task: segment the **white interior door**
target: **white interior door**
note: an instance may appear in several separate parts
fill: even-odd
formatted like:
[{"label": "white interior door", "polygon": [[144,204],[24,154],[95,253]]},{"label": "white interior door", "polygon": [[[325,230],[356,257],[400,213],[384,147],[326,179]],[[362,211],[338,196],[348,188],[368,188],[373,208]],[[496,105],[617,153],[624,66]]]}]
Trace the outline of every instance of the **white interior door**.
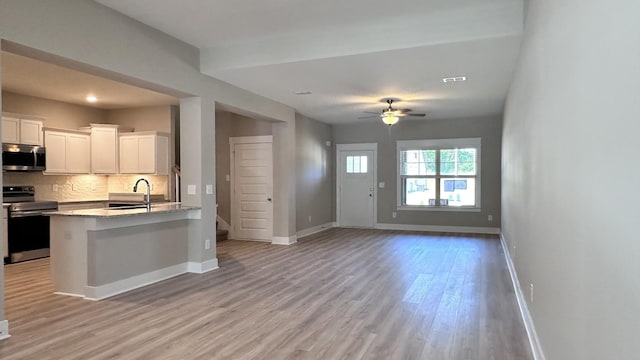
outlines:
[{"label": "white interior door", "polygon": [[262,240],[271,241],[273,234],[273,192],[272,143],[243,143],[234,145],[233,151],[234,163],[233,179],[234,185],[234,200],[232,204],[232,224],[235,239]]},{"label": "white interior door", "polygon": [[375,150],[338,150],[338,168],[337,172],[338,176],[338,222],[339,226],[353,227],[365,227],[369,228],[374,227],[376,191],[375,190]]}]

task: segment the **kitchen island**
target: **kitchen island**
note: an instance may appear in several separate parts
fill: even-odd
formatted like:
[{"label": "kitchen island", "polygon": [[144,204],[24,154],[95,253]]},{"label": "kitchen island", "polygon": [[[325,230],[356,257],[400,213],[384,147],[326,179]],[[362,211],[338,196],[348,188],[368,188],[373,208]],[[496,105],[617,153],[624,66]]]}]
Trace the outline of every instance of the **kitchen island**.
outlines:
[{"label": "kitchen island", "polygon": [[188,252],[189,220],[200,218],[200,208],[182,205],[178,203],[154,204],[149,211],[145,207],[88,209],[49,212],[51,232],[51,273],[55,292],[59,294],[83,297],[91,300],[98,300],[169,278],[189,271]]}]

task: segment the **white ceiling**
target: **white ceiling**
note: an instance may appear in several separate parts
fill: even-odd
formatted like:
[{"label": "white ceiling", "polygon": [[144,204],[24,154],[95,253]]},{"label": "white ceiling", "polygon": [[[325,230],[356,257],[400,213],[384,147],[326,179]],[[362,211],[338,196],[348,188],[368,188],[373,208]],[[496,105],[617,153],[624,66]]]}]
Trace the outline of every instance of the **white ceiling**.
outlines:
[{"label": "white ceiling", "polygon": [[[97,0],[98,2],[201,49],[201,72],[291,106],[304,115],[329,123],[357,122],[365,111],[381,111],[385,98],[401,99],[397,106],[427,113],[427,118],[449,118],[498,114],[502,111],[519,49],[523,23],[523,0],[397,0],[393,2],[377,0],[335,0],[315,1],[293,0],[246,0],[239,2],[224,0]],[[469,79],[464,83],[443,84],[442,77],[465,76]],[[313,91],[311,95],[293,95],[297,91]]]},{"label": "white ceiling", "polygon": [[[179,104],[179,100],[175,97],[96,76],[22,56],[2,51],[1,55],[2,69],[2,90],[37,97],[104,109],[132,108],[136,107]],[[85,100],[88,95],[94,95],[99,100],[95,103],[90,103]]]}]

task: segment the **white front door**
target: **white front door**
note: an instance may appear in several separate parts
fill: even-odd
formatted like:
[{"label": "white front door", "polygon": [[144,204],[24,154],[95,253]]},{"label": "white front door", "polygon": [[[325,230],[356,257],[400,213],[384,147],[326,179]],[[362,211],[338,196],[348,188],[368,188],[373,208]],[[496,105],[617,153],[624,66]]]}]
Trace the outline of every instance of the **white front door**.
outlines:
[{"label": "white front door", "polygon": [[260,240],[272,241],[273,233],[273,204],[272,200],[273,194],[272,143],[240,143],[233,146],[234,169],[233,173],[234,189],[232,208],[232,224],[234,231],[235,239]]},{"label": "white front door", "polygon": [[[348,227],[363,227],[370,228],[374,226],[376,196],[375,187],[375,149],[367,150],[361,150],[341,149],[339,144],[338,151],[338,225]],[[349,147],[355,146],[343,145]]]}]

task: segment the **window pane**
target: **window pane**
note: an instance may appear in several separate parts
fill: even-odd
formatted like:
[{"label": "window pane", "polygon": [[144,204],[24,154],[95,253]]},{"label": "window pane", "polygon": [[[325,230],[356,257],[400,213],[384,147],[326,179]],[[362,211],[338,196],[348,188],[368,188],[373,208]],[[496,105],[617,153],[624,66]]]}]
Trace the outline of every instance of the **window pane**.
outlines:
[{"label": "window pane", "polygon": [[346,159],[346,172],[348,173],[352,173],[354,172],[353,165],[353,156],[347,156]]},{"label": "window pane", "polygon": [[458,149],[458,170],[457,175],[476,175],[476,149]]},{"label": "window pane", "polygon": [[441,162],[440,167],[440,173],[443,175],[456,175],[456,166],[455,162],[451,161],[452,162]]},{"label": "window pane", "polygon": [[476,178],[455,178],[451,179],[440,179],[441,197],[439,198],[448,200],[448,206],[475,206],[476,194],[475,186],[476,182]]},{"label": "window pane", "polygon": [[434,162],[435,164],[436,158],[436,150],[423,150],[423,155],[426,162]]},{"label": "window pane", "polygon": [[436,152],[435,150],[407,150],[401,152],[401,175],[436,175],[436,168],[435,164]]},{"label": "window pane", "polygon": [[419,170],[419,164],[413,163],[409,163],[405,164],[405,171],[403,175],[420,175]]},{"label": "window pane", "polygon": [[360,172],[363,173],[367,173],[368,171],[368,157],[366,156],[361,156],[360,163]]},{"label": "window pane", "polygon": [[356,156],[354,157],[353,158],[353,172],[355,173],[359,173],[360,171],[360,156]]},{"label": "window pane", "polygon": [[427,175],[436,175],[436,163],[434,162],[429,162],[425,165],[427,165]]},{"label": "window pane", "polygon": [[404,191],[405,205],[419,205],[426,206],[430,205],[430,199],[433,205],[435,201],[436,193],[436,184],[435,179],[431,178],[427,179],[423,178],[405,178],[403,186]]},{"label": "window pane", "polygon": [[456,150],[454,149],[443,149],[440,156],[441,162],[454,162],[456,159]]}]

